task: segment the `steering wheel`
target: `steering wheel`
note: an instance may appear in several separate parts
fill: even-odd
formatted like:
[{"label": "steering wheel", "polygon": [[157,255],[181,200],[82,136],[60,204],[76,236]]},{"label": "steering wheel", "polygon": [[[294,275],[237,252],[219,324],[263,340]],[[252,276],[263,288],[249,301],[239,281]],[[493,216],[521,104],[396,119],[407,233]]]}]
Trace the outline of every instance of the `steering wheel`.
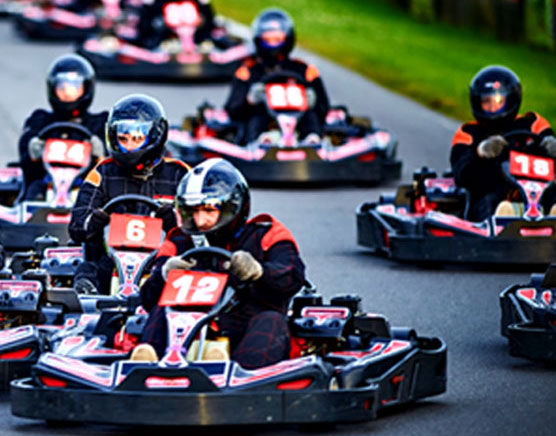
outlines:
[{"label": "steering wheel", "polygon": [[188,250],[181,255],[181,259],[188,261],[195,260],[198,266],[204,269],[205,268],[215,272],[228,272],[228,268],[225,267],[225,262],[229,262],[232,256],[231,252],[222,248],[216,247],[197,247]]},{"label": "steering wheel", "polygon": [[291,71],[279,71],[277,72],[270,73],[262,77],[261,82],[265,84],[274,83],[286,83],[292,79],[298,84],[306,87],[310,86],[306,79],[301,75],[295,72]]},{"label": "steering wheel", "polygon": [[[511,142],[517,142],[518,145],[525,147],[531,147],[538,146],[543,138],[539,135],[528,130],[521,129],[523,130],[517,130],[511,131],[501,135],[505,139],[510,143],[510,149],[514,149],[516,147],[511,147]],[[528,142],[527,139],[532,139],[532,142]]]},{"label": "steering wheel", "polygon": [[88,139],[95,135],[87,128],[80,124],[72,122],[55,122],[48,125],[38,132],[38,137],[44,140],[50,138],[51,132],[58,130],[62,130],[69,131],[77,133],[83,137],[83,138]]},{"label": "steering wheel", "polygon": [[114,213],[116,207],[126,204],[132,203],[135,204],[139,203],[146,205],[150,212],[156,212],[160,206],[158,202],[154,200],[149,197],[137,194],[124,194],[126,195],[121,195],[110,200],[104,205],[102,209],[105,213],[109,214]]}]

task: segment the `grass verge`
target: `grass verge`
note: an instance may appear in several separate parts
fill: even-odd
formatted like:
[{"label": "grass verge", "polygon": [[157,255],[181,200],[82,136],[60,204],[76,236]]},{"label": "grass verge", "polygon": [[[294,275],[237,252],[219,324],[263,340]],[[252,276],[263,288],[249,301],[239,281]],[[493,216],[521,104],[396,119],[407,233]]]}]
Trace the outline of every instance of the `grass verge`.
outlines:
[{"label": "grass verge", "polygon": [[[415,21],[402,10],[384,0],[274,0],[273,6],[280,7],[289,12],[295,21],[298,41],[302,46],[358,72],[388,88],[408,96],[450,116],[464,120],[471,117],[468,99],[468,85],[474,74],[482,67],[489,64],[503,64],[514,70],[521,79],[524,90],[523,111],[534,110],[546,117],[552,124],[556,124],[556,54],[522,45],[515,45],[499,41],[495,37],[476,30],[457,28],[441,23],[428,24]],[[270,5],[268,1],[258,0],[213,0],[216,11],[244,23],[250,23],[257,13]]]}]

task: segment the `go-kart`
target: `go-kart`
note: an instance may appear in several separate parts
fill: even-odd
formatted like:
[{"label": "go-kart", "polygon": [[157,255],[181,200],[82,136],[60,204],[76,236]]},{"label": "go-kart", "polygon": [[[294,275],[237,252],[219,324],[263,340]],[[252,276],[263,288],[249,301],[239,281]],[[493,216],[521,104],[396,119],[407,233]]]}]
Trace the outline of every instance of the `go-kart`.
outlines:
[{"label": "go-kart", "polygon": [[203,21],[195,3],[188,1],[179,1],[166,4],[163,9],[165,25],[172,30],[175,37],[167,39],[154,49],[145,48],[129,42],[117,35],[104,35],[90,36],[76,51],[88,59],[94,66],[98,77],[110,79],[137,80],[229,80],[244,59],[251,54],[251,48],[245,40],[230,35],[222,28],[218,28],[213,31],[212,37],[199,44],[195,43],[195,32]]},{"label": "go-kart", "polygon": [[544,274],[532,274],[529,284],[523,285],[511,285],[500,294],[500,303],[502,312],[501,323],[501,333],[508,339],[511,355],[554,364],[556,360],[556,264],[551,264]]},{"label": "go-kart", "polygon": [[[32,247],[36,237],[47,233],[58,238],[63,245],[69,240],[67,228],[71,215],[71,209],[76,196],[76,191],[85,175],[92,165],[91,145],[88,141],[92,134],[89,130],[81,125],[69,122],[56,122],[47,126],[39,132],[38,136],[46,141],[42,161],[50,179],[44,200],[22,200],[26,189],[21,168],[15,167],[0,168],[0,209],[0,243],[9,251],[28,249]],[[68,139],[68,135],[81,138],[80,140]]]},{"label": "go-kart", "polygon": [[[30,368],[37,360],[41,352],[49,350],[62,354],[96,362],[117,357],[124,358],[128,353],[131,345],[137,341],[138,336],[135,332],[144,320],[141,314],[138,289],[140,281],[148,271],[156,250],[163,240],[162,224],[160,219],[137,215],[116,213],[118,209],[130,204],[142,207],[141,213],[155,211],[160,205],[149,198],[137,195],[124,195],[110,200],[102,209],[110,215],[110,223],[105,233],[105,239],[109,254],[114,259],[118,285],[109,290],[103,290],[102,295],[90,295],[78,294],[71,288],[54,286],[62,283],[53,279],[65,276],[69,270],[74,273],[83,256],[83,247],[47,247],[43,240],[44,253],[40,262],[41,269],[25,269],[21,274],[15,274],[26,262],[12,261],[15,271],[8,271],[0,282],[0,330],[0,363],[0,386],[7,387],[7,383],[14,378],[29,375]],[[36,265],[36,258],[30,258],[26,266],[30,268]],[[129,328],[127,332],[120,331],[127,321]]]},{"label": "go-kart", "polygon": [[382,195],[377,202],[364,202],[357,209],[357,243],[397,260],[422,263],[433,262],[451,263],[546,264],[556,258],[556,217],[545,215],[544,210],[549,210],[551,205],[546,203],[554,187],[554,163],[552,159],[529,154],[530,146],[539,143],[540,137],[527,131],[514,131],[504,135],[510,142],[515,141],[523,145],[506,151],[500,158],[500,168],[518,200],[523,203],[523,211],[520,216],[491,216],[481,222],[473,222],[465,218],[469,203],[469,194],[464,190],[456,186],[453,177],[437,178],[436,173],[426,168],[414,173],[414,184],[400,187],[395,195]]},{"label": "go-kart", "polygon": [[359,183],[376,183],[385,179],[400,178],[401,162],[395,159],[397,140],[393,135],[385,130],[371,126],[370,119],[351,117],[344,107],[336,107],[330,110],[326,118],[323,139],[317,144],[302,143],[297,137],[296,127],[314,100],[314,92],[304,78],[293,72],[281,72],[267,75],[262,81],[265,88],[265,95],[261,96],[269,116],[273,120],[268,131],[253,143],[245,144],[245,125],[231,121],[225,110],[217,110],[207,105],[201,106],[198,117],[186,117],[183,127],[170,129],[168,147],[172,154],[193,165],[211,157],[222,157],[233,163],[251,183],[340,183],[344,182]]},{"label": "go-kart", "polygon": [[17,416],[48,420],[140,425],[218,425],[264,423],[317,423],[373,420],[378,410],[444,392],[446,387],[446,347],[442,340],[417,336],[412,329],[392,329],[383,316],[360,312],[358,296],[338,296],[326,305],[314,290],[307,290],[294,299],[289,322],[292,335],[292,351],[289,359],[259,369],[247,370],[229,358],[228,350],[222,350],[220,359],[208,360],[208,348],[226,340],[214,327],[220,313],[229,310],[241,301],[241,290],[227,286],[228,276],[225,264],[231,253],[218,248],[202,247],[187,251],[182,257],[196,260],[201,271],[171,271],[159,302],[166,310],[169,345],[163,359],[154,363],[125,360],[116,361],[109,365],[97,365],[54,353],[44,353],[33,368],[31,377],[11,382],[12,413]]},{"label": "go-kart", "polygon": [[83,41],[91,34],[100,31],[112,31],[130,37],[135,36],[136,31],[134,27],[139,19],[133,7],[128,6],[126,1],[122,9],[118,0],[103,0],[98,6],[82,12],[71,11],[72,0],[45,0],[35,4],[30,4],[21,9],[21,13],[14,15],[16,30],[28,38],[55,41]]}]

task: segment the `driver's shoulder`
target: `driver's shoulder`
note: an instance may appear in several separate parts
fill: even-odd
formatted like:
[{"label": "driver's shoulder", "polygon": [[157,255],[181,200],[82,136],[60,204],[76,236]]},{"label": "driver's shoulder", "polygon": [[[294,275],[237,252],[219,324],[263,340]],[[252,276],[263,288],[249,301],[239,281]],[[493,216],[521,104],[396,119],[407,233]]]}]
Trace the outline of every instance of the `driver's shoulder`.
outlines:
[{"label": "driver's shoulder", "polygon": [[44,109],[35,109],[27,118],[25,122],[25,126],[34,126],[38,128],[43,127],[55,121],[55,117],[53,113],[48,111]]}]

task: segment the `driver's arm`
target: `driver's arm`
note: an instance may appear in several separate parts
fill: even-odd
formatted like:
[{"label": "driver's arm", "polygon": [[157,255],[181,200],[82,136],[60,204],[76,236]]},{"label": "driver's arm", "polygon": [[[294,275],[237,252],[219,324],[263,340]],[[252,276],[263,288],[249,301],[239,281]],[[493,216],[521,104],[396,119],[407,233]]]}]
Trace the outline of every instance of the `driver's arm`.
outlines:
[{"label": "driver's arm", "polygon": [[256,282],[251,293],[252,298],[278,308],[282,307],[284,302],[288,301],[301,288],[305,282],[305,266],[299,255],[298,251],[292,243],[288,241],[281,241],[273,245],[265,254],[264,261],[262,262],[263,274]]},{"label": "driver's arm", "polygon": [[459,127],[453,138],[450,156],[450,160],[456,184],[473,192],[487,192],[493,189],[497,186],[498,174],[494,161],[490,159],[481,159],[477,153],[477,148],[479,144],[485,137],[477,132],[475,123],[467,123]]},{"label": "driver's arm", "polygon": [[[23,167],[27,167],[36,161],[32,160],[29,154],[29,143],[32,138],[38,135],[39,131],[51,122],[52,122],[51,118],[47,112],[39,109],[35,111],[29,116],[25,122],[18,146],[20,158],[20,162]],[[40,163],[40,164],[42,168],[42,163]]]},{"label": "driver's arm", "polygon": [[308,65],[305,73],[306,79],[309,85],[315,92],[317,96],[316,103],[314,109],[317,113],[320,119],[324,121],[329,110],[329,101],[327,93],[325,89],[323,81],[317,68],[312,65]]},{"label": "driver's arm", "polygon": [[245,64],[238,68],[232,81],[229,95],[224,107],[232,120],[237,121],[242,121],[247,119],[251,111],[247,99],[247,94],[252,83],[250,70]]},{"label": "driver's arm", "polygon": [[86,225],[87,219],[95,209],[99,209],[108,201],[108,197],[104,191],[102,164],[106,161],[102,161],[90,171],[79,191],[77,199],[72,209],[71,220],[69,226],[69,233],[71,238],[78,243],[84,243],[87,239]]}]

